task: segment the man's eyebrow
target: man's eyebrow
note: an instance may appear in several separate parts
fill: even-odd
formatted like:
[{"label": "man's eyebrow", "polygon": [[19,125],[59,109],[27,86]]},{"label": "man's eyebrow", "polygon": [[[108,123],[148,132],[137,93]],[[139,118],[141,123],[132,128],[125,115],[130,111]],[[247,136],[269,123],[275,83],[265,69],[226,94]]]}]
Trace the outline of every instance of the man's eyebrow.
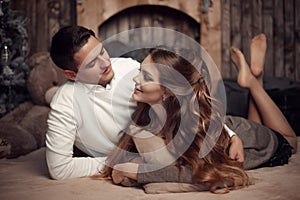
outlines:
[{"label": "man's eyebrow", "polygon": [[96,47],[93,49],[91,53],[93,54],[89,54],[88,57],[89,57],[86,61],[86,65],[87,65],[94,61],[97,57],[102,50],[103,49],[103,45],[101,45],[101,48],[99,53],[98,49],[98,47],[96,52]]},{"label": "man's eyebrow", "polygon": [[103,43],[99,53],[101,53],[102,52],[104,48]]}]

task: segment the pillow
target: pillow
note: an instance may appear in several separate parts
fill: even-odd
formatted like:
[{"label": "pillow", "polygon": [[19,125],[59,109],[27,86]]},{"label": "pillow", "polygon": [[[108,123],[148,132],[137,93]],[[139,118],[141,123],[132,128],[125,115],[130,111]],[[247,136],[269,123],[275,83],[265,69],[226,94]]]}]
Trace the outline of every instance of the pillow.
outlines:
[{"label": "pillow", "polygon": [[145,193],[150,194],[173,193],[192,192],[208,191],[209,190],[209,186],[206,184],[196,184],[182,183],[168,182],[164,182],[162,183],[150,183],[143,185],[143,187],[145,191]]}]

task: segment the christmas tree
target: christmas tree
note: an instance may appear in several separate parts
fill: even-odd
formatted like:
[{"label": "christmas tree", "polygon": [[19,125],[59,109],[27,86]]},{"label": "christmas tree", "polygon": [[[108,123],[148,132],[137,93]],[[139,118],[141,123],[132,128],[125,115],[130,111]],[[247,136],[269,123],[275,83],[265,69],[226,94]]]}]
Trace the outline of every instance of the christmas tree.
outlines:
[{"label": "christmas tree", "polygon": [[26,88],[26,81],[30,70],[29,66],[25,62],[29,52],[28,39],[28,35],[25,27],[29,20],[28,18],[22,16],[22,12],[13,10],[10,9],[10,0],[0,0],[0,48],[1,52],[0,85],[0,117],[1,117],[16,107],[21,103],[29,99],[29,95]]}]

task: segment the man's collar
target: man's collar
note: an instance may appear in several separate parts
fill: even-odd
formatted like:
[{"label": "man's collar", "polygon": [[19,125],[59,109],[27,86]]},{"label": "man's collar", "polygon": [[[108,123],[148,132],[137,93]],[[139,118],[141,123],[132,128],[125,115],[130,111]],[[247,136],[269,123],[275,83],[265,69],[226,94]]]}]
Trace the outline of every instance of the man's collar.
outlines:
[{"label": "man's collar", "polygon": [[106,86],[105,87],[101,85],[84,83],[78,82],[80,84],[87,88],[89,90],[94,92],[97,91],[111,90],[112,86],[113,83],[114,85],[115,78],[116,80],[115,75],[110,82],[106,84]]}]

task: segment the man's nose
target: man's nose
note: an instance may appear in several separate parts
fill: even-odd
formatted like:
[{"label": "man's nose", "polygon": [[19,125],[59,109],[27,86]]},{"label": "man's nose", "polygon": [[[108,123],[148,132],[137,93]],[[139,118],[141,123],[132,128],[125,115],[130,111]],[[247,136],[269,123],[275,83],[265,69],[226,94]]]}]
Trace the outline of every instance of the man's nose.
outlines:
[{"label": "man's nose", "polygon": [[98,59],[102,62],[100,63],[105,63],[105,67],[106,66],[110,65],[110,61],[109,58],[107,58],[103,56],[98,56]]}]

